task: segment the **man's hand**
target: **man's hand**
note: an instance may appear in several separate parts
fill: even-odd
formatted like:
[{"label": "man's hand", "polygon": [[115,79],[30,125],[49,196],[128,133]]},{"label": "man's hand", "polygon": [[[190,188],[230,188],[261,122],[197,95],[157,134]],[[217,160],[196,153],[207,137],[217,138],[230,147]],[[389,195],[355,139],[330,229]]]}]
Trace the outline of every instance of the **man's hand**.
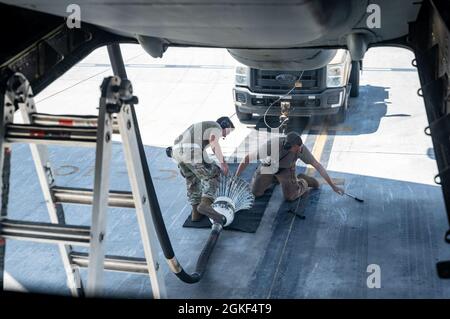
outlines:
[{"label": "man's hand", "polygon": [[311,164],[327,182],[333,190],[334,191],[340,195],[344,195],[345,191],[341,188],[335,185],[325,169],[318,161],[314,159]]},{"label": "man's hand", "polygon": [[333,188],[332,189],[337,193],[342,196],[343,194],[344,196],[345,191],[341,188],[335,185],[331,187]]},{"label": "man's hand", "polygon": [[228,175],[229,171],[229,168],[226,162],[222,162],[224,163],[221,163],[221,167],[222,171],[225,176]]}]

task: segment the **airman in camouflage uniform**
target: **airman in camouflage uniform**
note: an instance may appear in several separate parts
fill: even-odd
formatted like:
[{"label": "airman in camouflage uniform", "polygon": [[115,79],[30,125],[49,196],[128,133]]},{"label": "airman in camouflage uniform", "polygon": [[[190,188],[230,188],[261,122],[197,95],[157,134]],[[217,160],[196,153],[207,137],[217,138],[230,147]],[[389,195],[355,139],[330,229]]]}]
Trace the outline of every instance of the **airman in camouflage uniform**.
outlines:
[{"label": "airman in camouflage uniform", "polygon": [[[188,199],[192,206],[192,211],[191,218],[194,222],[200,220],[202,216],[199,214],[205,215],[219,223],[224,223],[224,217],[215,211],[211,206],[214,200],[218,185],[221,168],[226,176],[228,173],[228,166],[223,157],[219,142],[220,137],[224,137],[228,135],[235,126],[228,117],[221,117],[216,122],[212,121],[199,122],[192,125],[188,128],[174,141],[174,145],[172,149],[172,156],[177,162],[181,173],[186,181],[187,193]],[[220,169],[208,155],[205,148],[211,147],[219,162],[221,167]]]}]

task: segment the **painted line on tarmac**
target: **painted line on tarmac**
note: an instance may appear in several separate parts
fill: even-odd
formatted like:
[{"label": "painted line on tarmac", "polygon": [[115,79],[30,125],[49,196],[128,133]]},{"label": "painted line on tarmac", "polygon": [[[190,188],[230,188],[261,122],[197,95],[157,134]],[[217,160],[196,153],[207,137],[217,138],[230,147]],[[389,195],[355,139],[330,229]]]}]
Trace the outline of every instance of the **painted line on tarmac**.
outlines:
[{"label": "painted line on tarmac", "polygon": [[[191,65],[185,64],[187,65],[164,64],[138,64],[126,63],[125,66],[127,68],[135,68],[166,69],[170,68],[181,69],[188,68],[195,69],[233,69],[236,67],[231,65]],[[102,67],[102,68],[106,67],[110,68],[110,64],[102,63],[81,63],[74,66],[75,67],[87,68]]]},{"label": "painted line on tarmac", "polygon": [[366,67],[368,68],[363,68],[363,71],[370,71],[393,72],[417,72],[417,69],[415,68],[397,68],[399,67],[393,68],[389,68],[371,67]]},{"label": "painted line on tarmac", "polygon": [[[328,120],[326,120],[322,122],[322,123],[320,131],[317,137],[312,150],[311,152],[315,159],[320,162],[325,146],[328,136]],[[309,164],[304,175],[313,176],[315,172],[315,169],[311,166]]]}]

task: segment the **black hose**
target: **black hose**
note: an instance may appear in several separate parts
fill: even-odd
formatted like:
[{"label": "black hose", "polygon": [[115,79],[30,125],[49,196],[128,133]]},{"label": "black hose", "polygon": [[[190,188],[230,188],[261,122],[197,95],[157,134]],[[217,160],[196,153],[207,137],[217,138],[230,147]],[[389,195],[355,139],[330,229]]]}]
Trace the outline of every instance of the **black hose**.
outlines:
[{"label": "black hose", "polygon": [[189,283],[195,283],[201,280],[206,269],[207,263],[218,239],[219,235],[222,230],[222,225],[215,223],[212,228],[210,235],[198,259],[195,272],[192,274],[187,274],[175,258],[174,252],[162,215],[151,176],[144,149],[140,133],[136,115],[134,110],[134,106],[130,105],[131,112],[134,128],[136,134],[138,145],[140,161],[142,165],[143,172],[147,191],[147,195],[151,209],[152,217],[160,244],[164,254],[169,263],[173,266],[171,269],[178,278],[184,282]]},{"label": "black hose", "polygon": [[208,239],[202,251],[199,256],[197,261],[195,273],[201,278],[205,272],[208,261],[212,253],[222,230],[222,225],[215,223],[212,228],[212,230]]},{"label": "black hose", "polygon": [[213,227],[209,237],[204,247],[199,256],[196,266],[195,272],[190,275],[183,270],[179,273],[176,274],[178,278],[187,283],[195,283],[199,282],[205,273],[207,264],[216,244],[220,234],[222,230],[222,225],[215,223]]}]

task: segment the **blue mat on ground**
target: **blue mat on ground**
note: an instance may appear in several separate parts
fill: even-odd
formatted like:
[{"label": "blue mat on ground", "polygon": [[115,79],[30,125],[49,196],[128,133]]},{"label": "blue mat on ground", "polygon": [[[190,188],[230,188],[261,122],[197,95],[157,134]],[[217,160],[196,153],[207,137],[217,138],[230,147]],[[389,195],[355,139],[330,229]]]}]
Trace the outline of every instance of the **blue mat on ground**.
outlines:
[{"label": "blue mat on ground", "polygon": [[[223,229],[228,230],[233,230],[251,233],[255,233],[260,223],[272,194],[274,186],[273,186],[267,190],[264,195],[256,199],[252,208],[248,210],[242,210],[236,213],[233,222],[228,226]],[[198,228],[211,228],[211,223],[207,217],[203,217],[200,221],[195,222],[191,221],[191,216],[189,212],[186,220],[183,225],[183,227]],[[250,164],[242,174],[241,177],[249,183],[257,167],[257,164]],[[229,164],[230,170],[233,174],[237,167],[237,164]]]}]

